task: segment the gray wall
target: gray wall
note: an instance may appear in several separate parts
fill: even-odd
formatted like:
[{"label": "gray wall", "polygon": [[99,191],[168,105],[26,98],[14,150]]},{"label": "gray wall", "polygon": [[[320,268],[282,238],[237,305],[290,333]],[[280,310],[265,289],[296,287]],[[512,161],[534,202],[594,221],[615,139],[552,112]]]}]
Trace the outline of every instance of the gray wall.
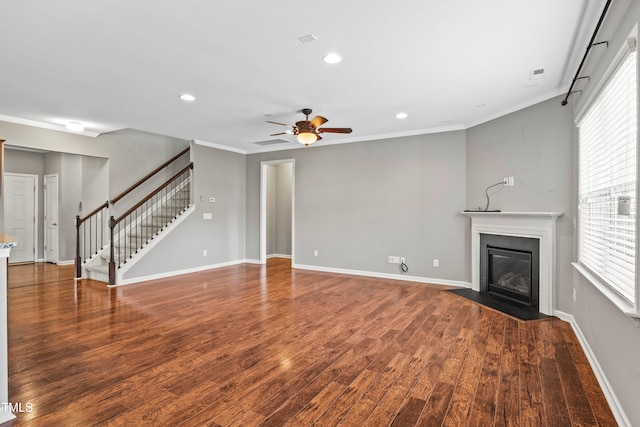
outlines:
[{"label": "gray wall", "polygon": [[[59,173],[59,207],[60,211],[59,242],[59,261],[72,261],[75,253],[75,217],[79,212],[80,202],[83,201],[83,211],[88,213],[108,198],[112,198],[180,151],[189,146],[189,142],[182,140],[135,130],[127,129],[106,134],[94,138],[0,121],[0,134],[6,141],[4,145],[31,148],[50,152],[45,155],[31,152],[30,162],[42,162],[34,159],[36,155],[45,156],[44,174]],[[123,212],[143,195],[155,188],[158,184],[188,163],[190,155],[186,154],[170,168],[166,168],[152,180],[121,201],[111,210],[111,214],[116,215]],[[6,147],[5,170],[9,172],[13,159],[7,156],[28,156]],[[43,227],[39,225],[38,258],[43,259]],[[41,225],[43,205],[41,174],[40,179],[39,212]],[[85,201],[83,197],[95,189],[99,194],[95,193]],[[0,208],[0,226],[3,225],[4,211]],[[25,162],[16,160],[16,168]],[[25,170],[36,166],[30,165]],[[99,203],[93,205],[99,198]]]},{"label": "gray wall", "polygon": [[[125,129],[101,135],[96,138],[56,131],[0,121],[0,134],[7,145],[34,148],[42,150],[104,158],[109,160],[109,198],[114,197],[161,164],[190,145],[188,141],[131,129]],[[117,204],[113,210],[115,214],[122,213],[136,201],[176,171],[188,163],[188,153],[171,169],[166,169],[147,184]]]},{"label": "gray wall", "polygon": [[467,207],[471,209],[484,208],[486,204],[485,188],[502,181],[503,177],[514,176],[516,184],[512,187],[498,186],[490,191],[490,209],[499,209],[503,211],[558,211],[564,213],[557,222],[557,279],[556,308],[565,312],[572,312],[572,268],[574,231],[573,220],[575,214],[573,168],[573,137],[572,110],[570,106],[562,107],[558,97],[474,127],[467,131]]},{"label": "gray wall", "polygon": [[[295,260],[296,264],[391,274],[400,274],[399,266],[388,262],[388,255],[405,256],[411,276],[461,281],[469,281],[465,244],[466,221],[458,212],[464,209],[466,178],[465,132],[451,132],[340,145],[320,146],[304,149],[247,155],[247,259],[259,259],[260,162],[269,160],[295,159]],[[433,267],[433,258],[440,259],[440,268]],[[318,250],[319,256],[313,257],[313,250]]]},{"label": "gray wall", "polygon": [[[577,271],[573,275],[572,285],[576,290],[577,300],[569,309],[583,333],[624,410],[632,426],[640,426],[640,364],[637,359],[640,352],[640,328],[636,326],[596,288]],[[599,40],[609,40],[609,49],[592,49],[583,74],[592,76],[587,84],[581,84],[579,88],[583,90],[582,94],[572,96],[570,102],[575,104],[574,111],[578,114],[593,93],[596,86],[611,63],[613,58],[625,41],[632,28],[640,18],[640,1],[621,0],[612,3],[611,9],[600,33]],[[573,203],[577,205],[577,196],[574,196]],[[577,163],[577,150],[573,160]]]},{"label": "gray wall", "polygon": [[108,159],[100,158],[96,157],[82,156],[82,213],[85,214],[90,212],[105,202],[109,197],[109,164]]},{"label": "gray wall", "polygon": [[271,255],[276,253],[277,217],[277,201],[276,196],[277,192],[276,179],[276,165],[268,165],[266,168],[266,212],[266,252],[267,256]]},{"label": "gray wall", "polygon": [[[150,254],[139,261],[124,275],[125,279],[129,279],[170,272],[192,269],[245,259],[245,156],[239,154],[192,144],[191,156],[194,164],[194,191],[195,211],[178,225],[176,232],[169,234],[150,250]],[[203,213],[212,213],[212,220],[203,220]],[[215,197],[215,203],[208,202],[210,197]],[[207,250],[207,256],[203,256],[203,250]]]},{"label": "gray wall", "polygon": [[276,204],[275,253],[282,255],[292,255],[292,191],[293,169],[293,163],[289,162],[275,165],[276,173],[275,179],[276,181]]}]

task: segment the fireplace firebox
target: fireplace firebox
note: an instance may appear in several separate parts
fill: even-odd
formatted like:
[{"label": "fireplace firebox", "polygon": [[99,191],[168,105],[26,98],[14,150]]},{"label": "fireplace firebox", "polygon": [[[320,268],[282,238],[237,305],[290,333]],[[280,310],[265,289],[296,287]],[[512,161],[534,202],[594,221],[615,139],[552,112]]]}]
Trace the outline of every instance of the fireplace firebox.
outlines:
[{"label": "fireplace firebox", "polygon": [[519,304],[539,310],[539,263],[540,258],[539,239],[515,236],[486,234],[480,233],[480,292],[498,296],[503,298],[515,304]]}]

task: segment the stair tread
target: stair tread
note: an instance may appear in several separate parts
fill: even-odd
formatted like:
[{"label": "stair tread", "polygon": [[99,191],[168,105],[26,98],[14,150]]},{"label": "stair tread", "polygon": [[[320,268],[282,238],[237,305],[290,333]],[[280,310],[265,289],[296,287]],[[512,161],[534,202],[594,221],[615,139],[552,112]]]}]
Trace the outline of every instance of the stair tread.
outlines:
[{"label": "stair tread", "polygon": [[109,274],[108,273],[108,264],[101,264],[99,265],[98,265],[86,267],[86,270],[94,272],[103,273]]}]

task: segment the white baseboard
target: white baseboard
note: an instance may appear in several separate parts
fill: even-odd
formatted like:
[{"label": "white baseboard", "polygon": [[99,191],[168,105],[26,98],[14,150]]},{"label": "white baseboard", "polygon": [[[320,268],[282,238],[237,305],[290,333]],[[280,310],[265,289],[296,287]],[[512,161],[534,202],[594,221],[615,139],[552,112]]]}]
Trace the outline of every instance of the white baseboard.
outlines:
[{"label": "white baseboard", "polygon": [[269,254],[268,256],[267,254],[267,259],[274,258],[280,258],[291,259],[292,257],[292,255],[282,254]]},{"label": "white baseboard", "polygon": [[244,262],[250,264],[254,264],[263,265],[264,263],[258,259],[245,259]]},{"label": "white baseboard", "polygon": [[121,280],[116,284],[111,287],[115,287],[127,285],[160,279],[177,276],[185,274],[200,272],[240,264],[247,263],[247,260],[241,259],[242,260],[237,260],[214,264],[202,266],[186,269],[167,272],[156,274]]},{"label": "white baseboard", "polygon": [[619,426],[628,427],[632,427],[631,423],[627,417],[621,404],[614,392],[607,378],[587,340],[576,321],[573,315],[561,311],[555,310],[554,315],[570,324],[586,356],[602,390],[608,403]]},{"label": "white baseboard", "polygon": [[[16,417],[12,412],[8,411],[5,411],[4,409],[0,411],[0,424],[2,424],[10,422],[10,421],[15,419]],[[7,424],[8,427],[11,424]]]},{"label": "white baseboard", "polygon": [[59,261],[55,264],[60,265],[70,265],[75,264],[75,260],[66,260],[64,261]]},{"label": "white baseboard", "polygon": [[468,282],[452,280],[447,280],[406,275],[356,270],[309,265],[297,264],[293,264],[292,268],[333,273],[354,275],[387,279],[407,281],[440,285],[446,285],[471,288],[472,284]]}]

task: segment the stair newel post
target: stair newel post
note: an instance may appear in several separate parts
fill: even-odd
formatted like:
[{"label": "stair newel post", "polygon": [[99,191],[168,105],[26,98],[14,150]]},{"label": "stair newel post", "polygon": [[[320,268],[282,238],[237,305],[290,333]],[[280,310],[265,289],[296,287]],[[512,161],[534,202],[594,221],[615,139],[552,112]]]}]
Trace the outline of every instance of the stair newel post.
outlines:
[{"label": "stair newel post", "polygon": [[76,278],[81,278],[81,261],[82,263],[80,252],[80,230],[81,220],[79,215],[76,215],[76,247],[75,268]]},{"label": "stair newel post", "polygon": [[109,220],[110,236],[110,256],[108,269],[109,273],[108,284],[111,286],[115,285],[116,266],[115,262],[114,241],[114,229],[116,225],[116,221],[112,215]]}]

